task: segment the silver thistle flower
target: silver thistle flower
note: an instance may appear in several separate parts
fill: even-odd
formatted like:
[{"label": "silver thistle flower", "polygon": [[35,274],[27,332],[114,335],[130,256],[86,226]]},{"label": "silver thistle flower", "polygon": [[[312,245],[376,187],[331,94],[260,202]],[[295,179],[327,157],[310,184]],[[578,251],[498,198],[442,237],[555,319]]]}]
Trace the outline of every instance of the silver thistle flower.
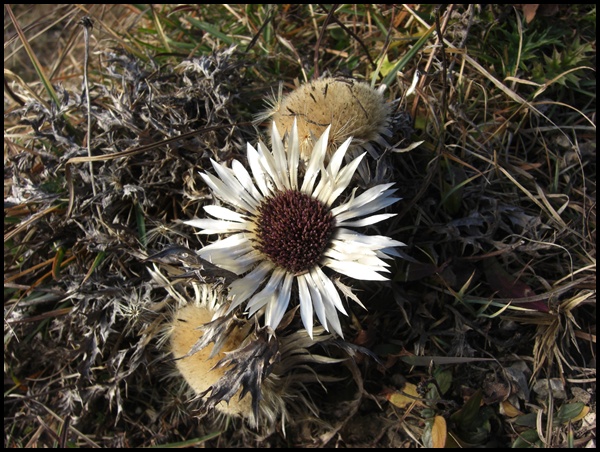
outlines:
[{"label": "silver thistle flower", "polygon": [[236,159],[230,167],[211,161],[217,176],[206,173],[200,174],[216,197],[234,208],[230,209],[219,205],[204,206],[205,211],[216,219],[195,219],[185,223],[201,229],[200,234],[228,234],[227,238],[221,239],[199,250],[198,256],[241,277],[229,285],[230,311],[245,302],[249,317],[264,308],[265,322],[273,331],[277,328],[289,304],[293,290],[297,290],[303,324],[312,338],[313,310],[322,326],[343,335],[337,311],[347,315],[338,292],[329,276],[323,270],[324,266],[349,277],[365,280],[386,280],[389,264],[382,260],[396,254],[392,247],[405,245],[386,236],[361,234],[347,228],[371,225],[391,217],[396,214],[371,215],[400,199],[393,196],[392,183],[378,185],[357,196],[355,188],[343,203],[336,203],[348,186],[365,153],[343,166],[343,160],[352,139],[347,139],[333,154],[325,167],[330,126],[317,141],[307,162],[303,177],[299,174],[300,156],[298,129],[295,121],[286,148],[274,123],[272,129],[272,151],[259,141],[257,148],[247,144],[248,163],[252,174]]}]

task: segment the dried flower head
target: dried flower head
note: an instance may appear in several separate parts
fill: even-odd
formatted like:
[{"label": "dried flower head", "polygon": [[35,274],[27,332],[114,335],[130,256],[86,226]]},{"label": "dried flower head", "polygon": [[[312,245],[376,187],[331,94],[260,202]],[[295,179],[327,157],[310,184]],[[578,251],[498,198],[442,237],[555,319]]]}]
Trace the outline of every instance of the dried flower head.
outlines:
[{"label": "dried flower head", "polygon": [[332,152],[350,137],[353,137],[352,148],[364,149],[374,153],[373,141],[385,147],[389,144],[384,139],[391,136],[390,123],[391,106],[383,97],[384,86],[380,89],[374,89],[369,84],[352,79],[339,77],[325,77],[302,85],[290,93],[282,97],[280,92],[278,97],[269,101],[270,108],[258,118],[263,119],[270,116],[282,134],[291,132],[293,123],[297,120],[300,151],[303,159],[308,160],[316,137],[320,137],[327,127],[331,125],[329,140],[329,151]]},{"label": "dried flower head", "polygon": [[247,154],[252,176],[240,161],[234,160],[231,167],[212,161],[217,176],[207,173],[200,174],[216,196],[235,210],[218,205],[204,206],[205,211],[217,219],[194,219],[185,223],[201,229],[200,234],[226,234],[230,235],[203,248],[197,253],[202,258],[241,277],[229,285],[229,295],[232,300],[230,312],[245,302],[249,316],[264,311],[266,325],[275,330],[286,311],[293,293],[299,300],[301,317],[308,333],[312,336],[313,310],[324,327],[343,335],[337,312],[346,313],[337,290],[324,268],[361,280],[384,280],[389,265],[383,260],[396,253],[392,248],[405,245],[388,237],[364,235],[347,228],[373,225],[396,214],[371,215],[397,201],[391,183],[378,185],[357,196],[354,189],[342,203],[338,201],[348,186],[364,154],[341,166],[352,138],[347,139],[332,155],[326,167],[325,160],[330,131],[328,126],[312,149],[303,178],[299,173],[299,138],[297,124],[295,120],[285,147],[275,123],[272,127],[272,151],[259,141],[257,150],[248,143]]},{"label": "dried flower head", "polygon": [[[177,368],[197,395],[205,395],[225,374],[228,366],[218,366],[219,361],[225,357],[227,353],[237,349],[248,335],[248,325],[234,326],[224,339],[218,351],[214,349],[213,343],[193,352],[194,347],[203,334],[202,327],[212,322],[215,311],[207,307],[189,304],[177,310],[173,318],[170,346]],[[240,415],[251,411],[251,402],[249,396],[241,397],[238,390],[238,395],[233,397],[227,402],[223,400],[217,403],[215,407],[227,415]]]},{"label": "dried flower head", "polygon": [[271,430],[280,420],[284,429],[291,413],[319,412],[306,393],[306,385],[312,382],[321,384],[328,379],[311,368],[312,364],[338,363],[342,360],[320,355],[313,350],[314,346],[333,338],[321,328],[316,329],[316,340],[310,339],[305,329],[279,335],[275,338],[269,337],[265,329],[256,328],[256,322],[223,314],[222,303],[226,302],[222,289],[217,286],[190,281],[185,283],[187,291],[183,295],[156,267],[150,272],[154,281],[167,290],[171,296],[171,302],[177,306],[163,332],[162,343],[166,343],[170,354],[174,359],[176,367],[196,396],[202,399],[206,410],[214,408],[225,415],[245,418],[253,428],[260,427],[264,431]]}]

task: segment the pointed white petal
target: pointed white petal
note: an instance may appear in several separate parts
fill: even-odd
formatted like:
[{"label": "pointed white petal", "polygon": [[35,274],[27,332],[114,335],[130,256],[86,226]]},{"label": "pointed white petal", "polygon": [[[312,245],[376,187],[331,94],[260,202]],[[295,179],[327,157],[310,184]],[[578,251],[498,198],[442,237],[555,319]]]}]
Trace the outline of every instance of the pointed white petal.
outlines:
[{"label": "pointed white petal", "polygon": [[248,162],[252,172],[255,181],[264,198],[270,195],[271,191],[269,187],[268,178],[267,174],[264,171],[260,162],[260,156],[257,150],[252,146],[248,142],[247,147],[247,154]]},{"label": "pointed white petal", "polygon": [[253,315],[268,303],[274,295],[277,296],[277,292],[281,284],[283,278],[285,274],[285,270],[276,267],[273,271],[269,280],[263,289],[249,300],[246,306],[249,316]]},{"label": "pointed white petal", "polygon": [[214,195],[227,203],[249,212],[253,211],[253,207],[240,198],[237,193],[226,185],[224,182],[215,176],[207,173],[199,173],[205,182],[211,189]]},{"label": "pointed white petal", "polygon": [[298,190],[298,170],[300,154],[299,147],[299,141],[298,134],[297,121],[295,117],[291,133],[288,138],[288,150],[287,148],[288,156],[289,173],[290,181],[290,188],[293,190]]},{"label": "pointed white petal", "polygon": [[206,255],[214,250],[226,250],[227,253],[237,252],[241,249],[246,250],[252,249],[252,244],[248,238],[248,235],[244,233],[238,233],[212,243],[202,248],[198,253],[200,256],[206,259]]},{"label": "pointed white petal", "polygon": [[274,121],[272,121],[272,130],[271,139],[272,153],[274,161],[274,170],[279,173],[281,182],[286,189],[290,189],[288,172],[288,166],[285,148]]},{"label": "pointed white petal", "polygon": [[[329,293],[327,288],[323,284],[320,274],[327,278],[318,267],[314,267],[307,276],[308,285],[312,295],[316,313],[319,320],[326,330],[329,331],[330,326],[339,336],[343,338],[341,327],[335,306],[330,298],[332,294]],[[314,301],[318,300],[318,304]]]},{"label": "pointed white petal", "polygon": [[318,199],[321,203],[325,204],[326,201],[330,196],[332,192],[335,187],[335,181],[329,177],[323,172],[317,186],[313,191],[311,195],[314,198]]},{"label": "pointed white petal", "polygon": [[391,198],[391,195],[397,190],[387,190],[392,184],[382,184],[369,189],[357,197],[351,197],[348,201],[332,210],[332,214],[340,221],[347,219],[370,214],[397,201],[402,198]]},{"label": "pointed white petal", "polygon": [[406,246],[403,242],[398,241],[385,236],[377,235],[366,235],[344,228],[338,228],[335,232],[335,239],[343,242],[347,242],[351,244],[356,243],[367,246],[371,249],[375,250],[380,249],[399,246]]},{"label": "pointed white petal", "polygon": [[389,273],[390,264],[389,264],[381,258],[390,258],[377,251],[371,251],[363,250],[363,254],[357,253],[353,254],[349,253],[341,253],[334,250],[328,250],[326,254],[326,258],[322,260],[322,265],[332,268],[345,268],[349,266],[360,266],[360,268],[366,272],[364,278],[361,276],[355,279],[373,279],[373,277],[369,278],[369,276],[380,272],[385,273]]},{"label": "pointed white petal", "polygon": [[[378,256],[382,257],[383,258],[400,257],[401,258],[406,256],[402,254],[394,248],[383,248],[379,250],[378,251]],[[399,246],[405,246],[407,245],[403,243],[398,241],[399,245],[394,245],[394,247]]]},{"label": "pointed white petal", "polygon": [[213,205],[204,206],[204,210],[210,215],[216,218],[224,220],[245,223],[246,221],[243,215],[239,213],[226,208],[221,206]]},{"label": "pointed white petal", "polygon": [[273,300],[267,304],[267,307],[265,313],[265,324],[268,325],[275,331],[287,309],[291,295],[291,288],[294,277],[291,273],[286,273],[283,283],[279,291],[274,294],[275,296]]},{"label": "pointed white petal", "polygon": [[[287,178],[287,166],[283,168],[279,168],[273,155],[263,143],[259,141],[258,146],[258,150],[260,158],[259,162],[262,168],[269,177],[269,180],[275,185],[269,187],[272,191],[276,188],[278,191],[282,191],[287,188],[285,182]],[[283,174],[281,174],[283,170]]]},{"label": "pointed white petal", "polygon": [[[388,278],[376,272],[369,266],[355,262],[343,261],[339,261],[331,259],[326,259],[323,265],[324,265],[342,274],[360,280],[371,280],[386,281]],[[383,271],[385,269],[379,269],[379,271]]]},{"label": "pointed white petal", "polygon": [[344,337],[339,319],[338,313],[334,306],[326,302],[325,304],[326,315],[329,321],[331,328],[342,338]]},{"label": "pointed white petal", "polygon": [[327,171],[331,176],[334,180],[338,177],[339,170],[343,161],[347,151],[352,141],[352,137],[350,137],[337,149],[331,158],[328,166]]},{"label": "pointed white petal", "polygon": [[341,169],[335,182],[335,186],[330,195],[325,201],[326,205],[331,206],[339,196],[340,196],[350,183],[361,161],[364,157],[365,153],[360,155],[347,165]]},{"label": "pointed white petal", "polygon": [[[331,158],[327,167],[322,174],[319,183],[313,192],[312,196],[318,199],[325,204],[336,189],[339,175],[339,170],[349,145],[350,145],[352,138],[348,138],[335,152]],[[343,191],[344,187],[340,193]]]},{"label": "pointed white petal", "polygon": [[390,266],[377,257],[377,251],[368,248],[357,243],[349,243],[337,242],[324,253],[324,255],[340,262],[357,262],[365,265],[369,265],[375,267],[374,270],[378,267],[385,267]]},{"label": "pointed white petal", "polygon": [[396,202],[402,198],[386,197],[381,197],[359,207],[348,209],[347,211],[340,214],[336,216],[336,220],[339,225],[346,220],[351,219],[358,218],[373,213],[382,209]]},{"label": "pointed white petal", "polygon": [[241,256],[253,251],[252,243],[243,234],[235,234],[222,240],[213,243],[205,247],[198,251],[198,255],[204,259],[220,267],[238,274],[242,273],[244,269],[237,260]]},{"label": "pointed white petal", "polygon": [[264,259],[262,255],[259,251],[252,249],[252,250],[242,255],[236,256],[232,263],[230,264],[230,268],[235,268],[234,273],[239,274],[237,275],[243,274],[251,270],[256,264],[260,262]]},{"label": "pointed white petal", "polygon": [[250,208],[246,208],[247,211],[251,211],[257,207],[257,202],[245,189],[236,176],[233,170],[211,159],[213,167],[221,181],[233,192],[235,197],[245,203]]},{"label": "pointed white petal", "polygon": [[299,293],[300,313],[303,324],[309,336],[313,339],[313,303],[308,286],[306,275],[301,275],[297,278]]},{"label": "pointed white petal", "polygon": [[228,314],[254,294],[263,283],[268,273],[272,270],[273,266],[270,262],[264,261],[253,270],[242,278],[232,282],[229,287],[230,291],[229,294],[232,299],[232,303],[228,310]]},{"label": "pointed white petal", "polygon": [[232,163],[232,170],[235,172],[236,176],[246,191],[250,194],[257,204],[259,204],[263,197],[254,184],[254,182],[251,176],[244,166],[238,161],[234,160]]},{"label": "pointed white petal", "polygon": [[305,174],[301,190],[301,192],[308,194],[312,194],[315,181],[317,177],[324,167],[323,164],[326,154],[329,135],[331,127],[329,125],[315,144],[312,150]]},{"label": "pointed white petal", "polygon": [[243,223],[233,222],[221,220],[209,219],[195,219],[189,220],[184,222],[188,225],[202,229],[202,230],[197,233],[202,234],[215,234],[226,233],[245,230],[247,226],[245,222]]},{"label": "pointed white petal", "polygon": [[337,290],[332,282],[326,274],[319,267],[315,267],[314,270],[318,278],[315,278],[315,281],[324,295],[323,299],[329,301],[341,312],[347,316],[347,313],[344,308],[341,299]]},{"label": "pointed white petal", "polygon": [[319,321],[324,328],[329,332],[326,313],[321,294],[318,289],[313,277],[313,271],[310,272],[304,275],[309,290],[313,305],[315,314],[316,314]]},{"label": "pointed white petal", "polygon": [[383,214],[375,215],[358,220],[354,221],[338,222],[338,226],[355,227],[362,227],[380,222],[397,215],[394,213],[392,214]]}]

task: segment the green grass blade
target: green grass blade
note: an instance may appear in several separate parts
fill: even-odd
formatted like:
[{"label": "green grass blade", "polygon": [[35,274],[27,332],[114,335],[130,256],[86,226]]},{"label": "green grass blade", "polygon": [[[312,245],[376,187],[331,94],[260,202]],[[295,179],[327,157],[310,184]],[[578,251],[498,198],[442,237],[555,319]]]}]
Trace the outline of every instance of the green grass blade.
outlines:
[{"label": "green grass blade", "polygon": [[427,41],[435,29],[435,25],[432,25],[427,31],[415,44],[398,62],[393,68],[387,75],[384,79],[382,83],[389,86],[395,78],[397,72],[401,71],[412,59],[416,54],[423,46]]}]

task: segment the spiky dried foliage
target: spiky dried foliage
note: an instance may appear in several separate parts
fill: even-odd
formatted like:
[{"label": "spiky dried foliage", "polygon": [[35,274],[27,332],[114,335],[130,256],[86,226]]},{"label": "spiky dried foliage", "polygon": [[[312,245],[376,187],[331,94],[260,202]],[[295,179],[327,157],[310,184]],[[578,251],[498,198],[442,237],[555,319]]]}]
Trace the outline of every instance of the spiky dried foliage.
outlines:
[{"label": "spiky dried foliage", "polygon": [[[67,78],[51,77],[59,102],[21,73],[5,73],[9,90],[5,102],[5,370],[15,385],[5,392],[5,445],[150,445],[185,440],[217,446],[393,446],[440,445],[441,439],[463,445],[594,445],[596,283],[595,270],[595,78],[587,67],[595,68],[595,10],[576,4],[526,15],[511,6],[431,6],[337,5],[226,6],[151,7],[136,18],[145,26],[128,38],[124,22],[119,34],[95,18],[94,34],[112,31],[112,45],[100,41],[90,64],[92,129],[90,145],[96,161],[87,161],[87,109],[80,85],[83,57],[75,58],[75,89]],[[388,285],[357,284],[351,289],[340,279],[336,285],[347,297],[358,297],[369,310],[349,309],[351,321],[344,325],[345,340],[373,351],[345,362],[332,376],[347,377],[327,392],[306,386],[321,415],[290,429],[286,440],[278,433],[265,437],[233,418],[227,428],[210,414],[199,420],[201,405],[190,403],[186,386],[178,379],[162,380],[165,356],[158,344],[169,296],[149,280],[147,255],[172,267],[191,299],[194,289],[184,282],[198,276],[227,282],[227,277],[176,248],[161,255],[164,247],[201,248],[198,240],[175,220],[197,217],[211,201],[196,171],[207,171],[209,157],[222,161],[238,153],[246,141],[257,143],[252,128],[236,127],[264,107],[250,84],[269,94],[283,80],[286,90],[326,72],[388,84],[387,99],[398,107],[389,144],[400,143],[409,129],[420,146],[401,153],[382,149],[386,180],[395,181],[404,200],[393,223],[380,233],[408,243]],[[235,43],[246,51],[246,59],[209,50]],[[202,130],[191,138],[154,145],[170,137]],[[72,216],[65,217],[73,193]],[[65,175],[68,160],[72,190]]]},{"label": "spiky dried foliage", "polygon": [[[174,220],[194,215],[196,207],[184,195],[185,187],[193,185],[194,175],[211,158],[221,160],[241,149],[249,129],[236,123],[243,122],[243,103],[238,96],[245,62],[228,49],[185,61],[175,67],[162,67],[119,50],[103,52],[99,57],[103,84],[90,84],[92,123],[90,149],[98,161],[81,164],[73,160],[87,155],[84,91],[57,86],[60,105],[41,101],[16,84],[14,91],[26,103],[10,111],[8,119],[17,118],[10,132],[20,140],[9,143],[5,171],[5,207],[10,218],[30,218],[7,232],[9,252],[5,256],[6,283],[13,296],[5,315],[8,336],[4,355],[19,389],[9,403],[15,408],[12,437],[20,437],[33,414],[45,409],[77,422],[80,431],[129,424],[136,424],[157,397],[156,376],[162,374],[150,365],[160,356],[149,345],[160,321],[161,291],[149,283],[144,260],[150,250],[158,250],[174,242],[186,245],[190,237]],[[185,134],[190,137],[162,145],[162,141]],[[135,434],[126,438],[133,445],[142,438]],[[120,445],[118,434],[107,444]],[[68,186],[73,202],[68,213]],[[113,413],[98,420],[97,413]],[[145,153],[128,151],[144,147]],[[47,310],[58,301],[60,308]],[[31,146],[33,153],[20,151]]]}]

